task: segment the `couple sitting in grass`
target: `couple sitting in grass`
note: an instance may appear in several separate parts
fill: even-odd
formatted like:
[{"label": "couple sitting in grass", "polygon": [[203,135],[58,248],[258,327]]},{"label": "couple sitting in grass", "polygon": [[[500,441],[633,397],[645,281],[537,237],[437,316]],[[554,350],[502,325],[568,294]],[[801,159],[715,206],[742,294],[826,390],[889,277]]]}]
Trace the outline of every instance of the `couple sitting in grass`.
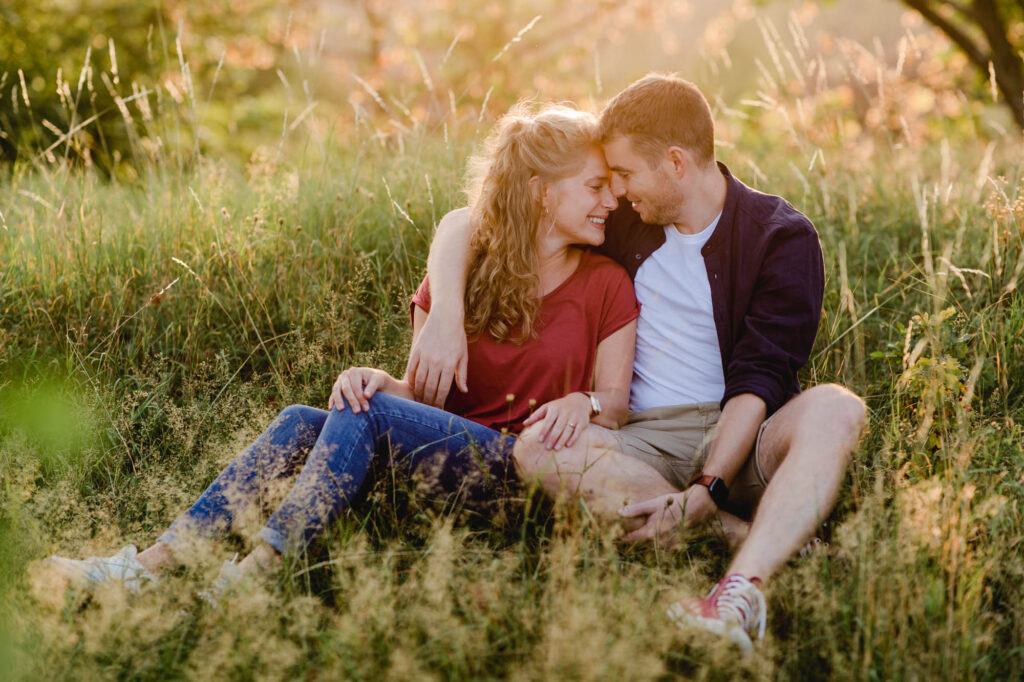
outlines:
[{"label": "couple sitting in grass", "polygon": [[705,99],[692,84],[672,76],[649,75],[611,100],[599,117],[562,107],[512,112],[501,119],[471,173],[470,206],[443,218],[432,246],[427,277],[413,297],[413,346],[404,380],[372,368],[348,368],[334,382],[327,411],[293,405],[223,471],[198,500],[149,548],[137,554],[132,546],[109,558],[53,559],[59,566],[95,582],[121,579],[133,588],[179,563],[195,537],[211,538],[239,529],[273,500],[274,511],[259,529],[254,550],[236,566],[227,562],[218,582],[223,590],[235,574],[266,571],[315,542],[363,487],[375,455],[404,475],[429,469],[438,489],[467,505],[506,497],[522,484],[537,485],[550,496],[580,496],[594,514],[625,526],[624,540],[672,545],[681,526],[714,522],[737,551],[727,571],[705,597],[672,604],[667,615],[683,627],[699,627],[728,636],[746,649],[764,633],[766,610],[762,587],[775,570],[811,538],[830,511],[865,419],[864,402],[841,386],[822,385],[800,392],[796,372],[808,359],[820,317],[824,280],[820,245],[812,223],[783,199],[750,190],[715,160],[712,115]]}]

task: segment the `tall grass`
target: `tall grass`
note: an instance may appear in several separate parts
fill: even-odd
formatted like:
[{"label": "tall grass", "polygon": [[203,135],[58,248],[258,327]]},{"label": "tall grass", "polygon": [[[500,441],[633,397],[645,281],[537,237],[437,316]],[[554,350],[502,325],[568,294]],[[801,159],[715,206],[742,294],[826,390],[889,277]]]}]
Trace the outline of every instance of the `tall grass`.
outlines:
[{"label": "tall grass", "polygon": [[[420,279],[434,221],[459,202],[458,173],[475,135],[414,129],[396,138],[361,122],[358,135],[262,148],[245,167],[196,155],[189,163],[142,162],[138,179],[125,182],[48,164],[12,172],[0,185],[0,522],[1,656],[15,678],[581,678],[1017,679],[1024,673],[1024,518],[1024,407],[1022,403],[1024,191],[1020,136],[977,140],[978,122],[850,133],[850,118],[810,76],[795,85],[771,74],[789,69],[797,48],[765,29],[777,59],[756,102],[715,108],[723,139],[718,154],[742,180],[791,199],[820,229],[827,269],[824,315],[806,382],[841,381],[866,398],[872,415],[833,516],[830,551],[790,562],[768,586],[770,636],[751,658],[739,658],[727,645],[671,627],[662,612],[671,599],[703,592],[726,566],[725,544],[712,534],[692,532],[679,553],[624,549],[581,508],[529,511],[501,526],[434,506],[410,484],[385,480],[339,523],[317,556],[304,557],[215,610],[194,597],[239,542],[134,597],[112,588],[89,595],[51,582],[37,561],[52,552],[76,555],[111,552],[127,541],[146,546],[283,405],[324,403],[334,374],[350,364],[374,364],[400,374],[408,341],[408,299]],[[887,71],[872,100],[885,107],[901,80]]]}]

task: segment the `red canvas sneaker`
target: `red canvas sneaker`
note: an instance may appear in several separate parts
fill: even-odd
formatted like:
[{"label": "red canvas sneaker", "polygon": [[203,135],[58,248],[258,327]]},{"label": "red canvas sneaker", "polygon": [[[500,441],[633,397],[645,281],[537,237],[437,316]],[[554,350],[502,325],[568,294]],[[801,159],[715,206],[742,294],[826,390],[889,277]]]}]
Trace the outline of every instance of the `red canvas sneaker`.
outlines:
[{"label": "red canvas sneaker", "polygon": [[764,596],[759,587],[760,581],[757,577],[750,580],[739,574],[729,574],[718,582],[703,599],[685,599],[675,603],[667,611],[668,617],[681,628],[696,627],[727,637],[747,653],[753,648],[752,637],[755,633],[759,642],[764,638],[766,620],[766,604]]}]

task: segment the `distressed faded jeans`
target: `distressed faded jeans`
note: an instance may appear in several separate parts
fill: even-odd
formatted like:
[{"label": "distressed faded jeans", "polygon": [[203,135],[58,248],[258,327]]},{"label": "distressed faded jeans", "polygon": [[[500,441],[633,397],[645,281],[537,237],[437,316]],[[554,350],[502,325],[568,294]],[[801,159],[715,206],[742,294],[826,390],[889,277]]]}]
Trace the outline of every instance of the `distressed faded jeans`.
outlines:
[{"label": "distressed faded jeans", "polygon": [[194,537],[213,538],[239,529],[239,521],[258,519],[285,490],[288,491],[257,535],[280,552],[301,552],[327,529],[362,488],[374,457],[383,457],[398,477],[416,475],[427,484],[429,492],[467,502],[492,500],[504,494],[515,478],[511,455],[514,438],[442,410],[379,392],[370,401],[370,409],[356,414],[351,409],[326,411],[299,405],[287,406],[261,436],[227,466],[186,513],[182,514],[159,539],[174,548]]}]

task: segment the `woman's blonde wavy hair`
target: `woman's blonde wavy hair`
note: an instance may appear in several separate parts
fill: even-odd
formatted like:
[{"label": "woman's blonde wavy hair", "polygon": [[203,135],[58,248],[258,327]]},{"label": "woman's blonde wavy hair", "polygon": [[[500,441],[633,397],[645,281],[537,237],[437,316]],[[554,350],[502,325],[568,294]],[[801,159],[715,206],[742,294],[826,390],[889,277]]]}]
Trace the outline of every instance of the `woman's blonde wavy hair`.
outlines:
[{"label": "woman's blonde wavy hair", "polygon": [[588,150],[599,147],[598,121],[592,114],[559,105],[548,105],[536,111],[530,103],[520,103],[499,120],[494,130],[484,143],[483,152],[470,159],[466,189],[474,227],[470,245],[471,260],[465,295],[465,329],[470,338],[486,332],[499,342],[512,341],[521,344],[531,337],[540,302],[536,237],[543,211],[541,203],[530,190],[530,179],[535,176],[545,183],[573,175],[584,166]]}]

